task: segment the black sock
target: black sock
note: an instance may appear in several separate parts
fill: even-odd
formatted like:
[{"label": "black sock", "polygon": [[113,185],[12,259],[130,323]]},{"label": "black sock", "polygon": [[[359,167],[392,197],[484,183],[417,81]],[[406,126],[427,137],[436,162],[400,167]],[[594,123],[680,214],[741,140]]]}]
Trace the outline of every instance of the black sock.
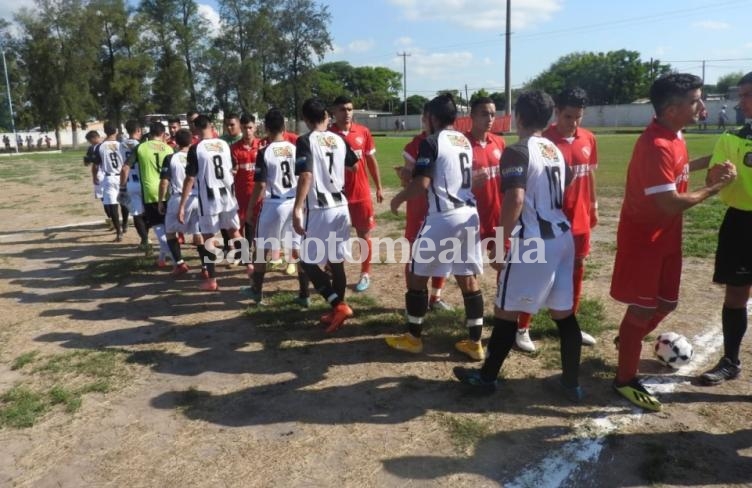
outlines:
[{"label": "black sock", "polygon": [[242,239],[238,239],[233,242],[234,254],[233,259],[238,260],[236,259],[240,259],[242,264],[248,264],[250,261],[250,256],[248,261],[244,260],[242,254]]},{"label": "black sock", "polygon": [[206,264],[204,262],[204,246],[202,245],[196,245],[196,249],[199,259],[201,268],[204,269],[206,268]]},{"label": "black sock", "polygon": [[120,205],[120,210],[122,218],[122,229],[124,230],[127,228],[128,224],[129,211],[127,207],[123,205]]},{"label": "black sock", "polygon": [[317,265],[300,261],[298,264],[308,276],[316,289],[326,300],[333,307],[342,302],[342,298],[337,294],[332,285],[328,274],[326,273]]},{"label": "black sock", "polygon": [[120,235],[121,233],[121,228],[120,217],[118,212],[117,203],[112,205],[108,205],[110,212],[110,217],[115,228],[117,234]]},{"label": "black sock", "polygon": [[742,339],[747,329],[747,308],[735,309],[723,307],[722,312],[722,324],[724,343],[724,356],[736,364],[739,364],[739,352]]},{"label": "black sock", "polygon": [[344,262],[339,263],[330,263],[330,268],[332,271],[332,286],[334,290],[341,299],[344,300],[345,296],[347,282],[346,277],[345,271]]},{"label": "black sock", "polygon": [[265,273],[257,270],[255,270],[252,275],[252,288],[254,292],[258,293],[262,293],[263,286],[263,282]]},{"label": "black sock", "polygon": [[166,241],[168,247],[173,258],[175,264],[177,265],[183,262],[180,245],[177,238],[171,238]]},{"label": "black sock", "polygon": [[426,314],[428,307],[428,293],[427,289],[418,290],[410,289],[405,293],[405,304],[407,316],[407,324],[410,334],[416,337],[421,337],[422,331],[422,321]]},{"label": "black sock", "polygon": [[225,229],[220,229],[223,241],[223,252],[226,256],[230,250],[229,240],[230,240],[228,231]]},{"label": "black sock", "polygon": [[477,291],[463,294],[463,298],[465,309],[469,338],[476,342],[481,341],[483,320],[484,306],[483,297],[481,291]]},{"label": "black sock", "polygon": [[310,297],[309,289],[310,281],[307,274],[300,268],[298,270],[299,294],[300,297]]},{"label": "black sock", "polygon": [[517,322],[498,318],[494,318],[494,327],[488,345],[488,355],[481,369],[481,376],[484,381],[493,381],[497,378],[503,364],[514,344],[517,331]]},{"label": "black sock", "polygon": [[148,242],[148,231],[146,223],[142,214],[137,216],[133,216],[134,226],[140,238],[142,243]]},{"label": "black sock", "polygon": [[579,325],[574,314],[572,314],[563,319],[555,320],[560,336],[560,352],[562,367],[562,382],[565,386],[572,387],[579,385],[579,371],[582,341],[582,337]]},{"label": "black sock", "polygon": [[215,278],[216,276],[215,263],[213,262],[214,254],[210,253],[206,248],[204,243],[204,245],[199,246],[199,253],[202,265],[207,271],[210,278]]}]

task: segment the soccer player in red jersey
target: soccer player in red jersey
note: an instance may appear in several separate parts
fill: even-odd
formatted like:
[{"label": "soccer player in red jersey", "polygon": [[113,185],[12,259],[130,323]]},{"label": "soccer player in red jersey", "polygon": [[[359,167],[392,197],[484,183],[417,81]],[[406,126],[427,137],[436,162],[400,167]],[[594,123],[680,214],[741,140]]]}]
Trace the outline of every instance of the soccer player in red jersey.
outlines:
[{"label": "soccer player in red jersey", "polygon": [[[595,137],[591,132],[580,126],[587,102],[587,94],[583,89],[575,87],[563,90],[556,99],[555,122],[542,135],[552,141],[562,153],[566,163],[572,171],[572,180],[565,190],[563,209],[572,226],[572,233],[575,245],[575,258],[573,278],[573,311],[577,313],[581,295],[584,272],[584,262],[590,251],[590,238],[591,230],[598,222],[595,176],[594,172],[597,167],[597,147]],[[521,314],[519,321],[519,326],[516,344],[522,351],[533,352],[535,347],[529,336],[529,329],[531,318],[529,314]],[[590,334],[582,331],[583,345],[594,345],[596,341]]]},{"label": "soccer player in red jersey", "polygon": [[[406,222],[404,235],[410,245],[411,250],[425,219],[428,209],[428,203],[424,194],[406,201]],[[407,186],[410,182],[421,142],[427,138],[428,116],[428,103],[423,106],[423,112],[421,122],[423,131],[414,137],[403,149],[404,167],[398,168],[403,187]],[[431,290],[429,300],[429,310],[452,310],[452,307],[441,298],[441,293],[445,285],[446,280],[445,276],[431,277]],[[405,274],[408,286],[409,286],[409,262],[405,267]]]},{"label": "soccer player in red jersey", "polygon": [[[239,208],[238,210],[241,229],[241,234],[251,239],[252,235],[244,232],[246,220],[246,211],[254,186],[254,173],[256,158],[262,142],[255,137],[256,124],[254,115],[244,115],[239,119],[241,130],[242,138],[230,146],[233,166],[235,173],[235,193]],[[252,221],[255,222],[261,207],[257,203]]]},{"label": "soccer player in red jersey", "polygon": [[713,195],[732,182],[736,176],[735,166],[728,162],[713,167],[707,174],[706,186],[694,191],[688,191],[689,171],[708,168],[709,156],[689,162],[687,147],[681,131],[685,126],[695,123],[704,105],[701,98],[702,79],[694,75],[675,73],[658,78],[651,86],[649,97],[657,115],[636,142],[627,172],[627,180],[617,233],[617,249],[610,293],[613,298],[628,306],[619,328],[618,365],[613,388],[632,403],[644,409],[656,411],[661,409],[661,402],[643,386],[637,377],[642,341],[677,305],[682,263],[682,213]]},{"label": "soccer player in red jersey", "polygon": [[353,105],[352,100],[345,96],[338,96],[333,103],[333,113],[335,121],[330,130],[344,138],[359,158],[364,164],[359,164],[355,171],[347,172],[345,176],[345,187],[344,192],[347,199],[352,225],[355,229],[358,237],[366,241],[368,248],[360,250],[361,255],[365,252],[366,256],[361,265],[361,276],[355,288],[359,293],[367,290],[370,285],[370,279],[372,252],[371,230],[375,227],[374,213],[368,176],[368,172],[375,183],[377,202],[383,202],[383,193],[378,165],[374,155],[376,150],[369,128],[353,122]]}]

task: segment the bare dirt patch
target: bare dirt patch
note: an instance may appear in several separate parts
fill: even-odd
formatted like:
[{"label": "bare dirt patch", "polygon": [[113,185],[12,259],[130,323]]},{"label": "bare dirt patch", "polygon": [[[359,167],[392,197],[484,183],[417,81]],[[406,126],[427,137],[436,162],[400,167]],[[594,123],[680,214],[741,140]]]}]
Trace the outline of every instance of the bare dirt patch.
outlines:
[{"label": "bare dirt patch", "polygon": [[[112,235],[99,226],[15,234],[16,230],[100,219],[101,209],[93,200],[82,215],[64,205],[88,200],[88,186],[75,189],[76,195],[48,192],[36,205],[0,209],[0,394],[19,384],[45,388],[50,378],[31,371],[34,363],[11,369],[25,352],[49,358],[77,351],[115,351],[125,373],[110,391],[83,393],[80,407],[71,413],[55,404],[31,428],[0,428],[0,486],[497,486],[516,478],[525,466],[535,464],[579,434],[577,427],[584,420],[633,412],[609,390],[616,356],[611,342],[623,309],[607,298],[618,200],[603,201],[602,217],[584,294],[604,304],[606,328],[595,347],[583,350],[583,384],[589,396],[584,404],[573,407],[557,396],[551,385],[558,371],[556,339],[539,339],[542,353],[533,357],[514,352],[505,366],[503,390],[489,398],[468,397],[451,378],[452,367],[466,362],[452,349],[451,316],[434,329],[428,319],[425,353],[415,356],[400,354],[384,345],[383,335],[402,330],[404,279],[401,265],[375,265],[373,287],[362,297],[351,295],[357,317],[334,337],[325,336],[316,321],[324,307],[321,300],[307,313],[288,307],[283,300],[274,300],[267,310],[245,312],[246,304],[236,290],[247,282],[242,270],[221,268],[221,293],[200,294],[195,277],[171,282],[162,270],[141,269],[115,282],[87,279],[92,263],[137,257],[136,236],[130,233],[123,244],[112,243]],[[714,389],[702,388],[657,366],[646,346],[643,369],[683,382],[672,393],[662,396],[667,406],[661,414],[643,415],[610,434],[596,462],[581,467],[566,483],[570,486],[642,486],[647,485],[740,486],[752,484],[752,433],[749,425],[752,387],[747,376]],[[718,324],[722,291],[710,284],[710,261],[691,258],[686,262],[680,309],[660,329],[679,331],[690,337]],[[294,281],[273,273],[265,290],[271,295],[295,290]],[[490,314],[495,276],[489,272],[482,277],[487,310]],[[33,195],[25,183],[4,183],[5,194]],[[400,234],[396,223],[382,222],[376,232],[380,235]],[[448,302],[461,307],[461,296],[452,283],[445,292]],[[348,267],[353,282],[358,266]],[[752,365],[748,351],[742,360]]]}]

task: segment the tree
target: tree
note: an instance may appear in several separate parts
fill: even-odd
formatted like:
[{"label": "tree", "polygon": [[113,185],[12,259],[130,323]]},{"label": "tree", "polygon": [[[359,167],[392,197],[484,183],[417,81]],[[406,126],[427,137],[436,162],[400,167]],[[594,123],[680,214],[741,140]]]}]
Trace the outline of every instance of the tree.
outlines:
[{"label": "tree", "polygon": [[505,110],[506,104],[506,94],[502,92],[494,92],[489,94],[489,98],[493,100],[498,110]]},{"label": "tree", "polygon": [[460,91],[455,89],[444,89],[436,92],[437,96],[444,94],[451,94],[453,97],[457,105],[467,105],[467,101],[462,96]]},{"label": "tree", "polygon": [[[427,98],[420,95],[412,95],[407,98],[407,115],[419,115],[423,113],[423,106],[430,101]],[[399,114],[405,114],[405,105],[404,101],[401,105]]]},{"label": "tree", "polygon": [[331,36],[326,26],[332,19],[327,6],[320,5],[311,0],[284,0],[278,12],[278,33],[279,37],[276,44],[276,77],[280,82],[281,93],[291,98],[294,115],[297,120],[303,94],[310,89],[311,72],[314,66],[314,60],[320,61],[331,46]]},{"label": "tree", "polygon": [[482,98],[490,98],[490,94],[484,89],[480,89],[472,94],[469,101],[471,107],[475,100]]},{"label": "tree", "polygon": [[641,61],[639,53],[635,51],[619,50],[604,53],[584,52],[569,54],[558,59],[548,69],[526,84],[526,88],[541,89],[553,95],[558,94],[564,87],[579,86],[587,91],[590,105],[630,103],[637,99],[647,97],[652,80],[670,71],[670,66],[662,64],[656,60],[652,63]]},{"label": "tree", "polygon": [[724,96],[728,94],[729,88],[737,86],[738,81],[744,76],[744,72],[737,72],[729,73],[718,78],[715,89],[717,93],[723,94]]},{"label": "tree", "polygon": [[320,64],[312,71],[311,88],[313,93],[324,100],[330,101],[340,95],[346,95],[352,98],[355,107],[373,110],[383,110],[389,107],[391,101],[394,107],[394,99],[398,97],[401,81],[401,74],[384,67],[353,67],[345,61]]},{"label": "tree", "polygon": [[97,77],[98,69],[97,58],[99,46],[99,36],[95,25],[91,20],[85,4],[80,0],[57,1],[53,0],[36,0],[34,10],[23,8],[14,16],[20,28],[18,49],[24,62],[26,89],[28,105],[35,121],[47,127],[54,128],[59,146],[59,128],[63,126],[66,120],[70,122],[73,133],[74,147],[77,142],[77,127],[98,111],[95,103],[93,82]]}]

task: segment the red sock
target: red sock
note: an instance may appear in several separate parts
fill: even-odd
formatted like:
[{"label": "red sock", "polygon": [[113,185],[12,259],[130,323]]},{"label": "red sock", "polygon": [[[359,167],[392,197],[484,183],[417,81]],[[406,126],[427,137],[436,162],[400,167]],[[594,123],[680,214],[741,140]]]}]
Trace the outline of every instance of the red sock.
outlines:
[{"label": "red sock", "polygon": [[[584,274],[584,263],[580,260],[576,260],[573,273],[573,312],[576,313],[579,307],[580,299],[582,290],[582,286]],[[580,261],[578,266],[577,261]]]},{"label": "red sock", "polygon": [[[367,245],[367,251],[366,258],[361,265],[361,274],[370,274],[371,270],[372,253],[373,249],[372,242],[371,238],[365,238]],[[364,251],[361,249],[361,253]]]},{"label": "red sock", "polygon": [[521,329],[526,329],[530,327],[531,320],[533,315],[526,313],[523,312],[518,315],[518,330]]},{"label": "red sock", "polygon": [[651,329],[650,326],[652,318],[642,319],[636,316],[628,310],[625,315],[620,325],[619,332],[619,342],[618,363],[616,377],[616,383],[622,385],[627,383],[633,379],[637,375],[642,345],[642,341]]}]

